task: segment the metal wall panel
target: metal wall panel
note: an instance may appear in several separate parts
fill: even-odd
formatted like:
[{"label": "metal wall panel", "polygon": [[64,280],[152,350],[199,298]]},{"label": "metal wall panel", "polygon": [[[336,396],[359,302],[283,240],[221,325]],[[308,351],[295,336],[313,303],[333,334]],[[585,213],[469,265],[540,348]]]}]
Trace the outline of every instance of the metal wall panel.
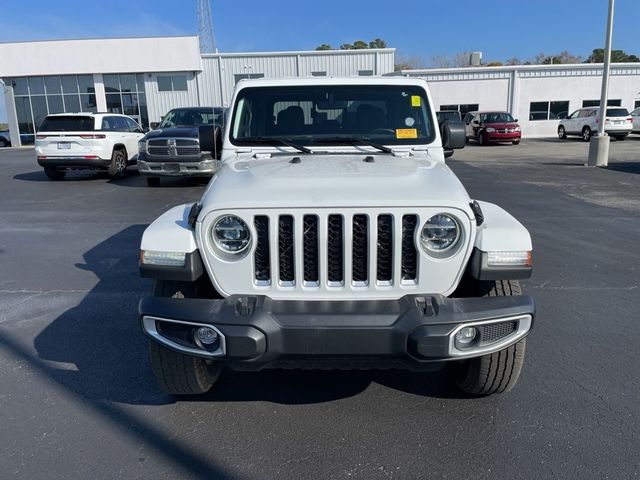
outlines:
[{"label": "metal wall panel", "polygon": [[[145,85],[148,113],[150,122],[159,122],[161,118],[171,109],[180,107],[199,106],[198,91],[198,87],[194,73],[189,72],[172,72],[166,73],[157,73],[145,74]],[[162,91],[158,91],[157,76],[173,75],[187,75],[187,91],[168,92]]]}]

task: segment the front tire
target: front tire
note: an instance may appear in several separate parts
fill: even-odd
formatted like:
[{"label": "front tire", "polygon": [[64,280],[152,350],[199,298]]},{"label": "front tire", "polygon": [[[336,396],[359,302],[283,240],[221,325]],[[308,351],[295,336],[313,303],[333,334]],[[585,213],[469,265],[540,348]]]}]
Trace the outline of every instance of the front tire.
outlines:
[{"label": "front tire", "polygon": [[564,126],[560,125],[558,128],[558,138],[561,139],[566,139],[567,137],[566,131]]},{"label": "front tire", "polygon": [[512,143],[514,145],[518,145],[520,142],[520,140],[513,140]]},{"label": "front tire", "polygon": [[480,146],[484,146],[486,145],[486,141],[483,133],[480,133],[478,136],[478,143]]},{"label": "front tire", "polygon": [[[222,369],[222,363],[208,361],[202,358],[185,355],[169,349],[149,339],[149,357],[152,370],[159,385],[168,393],[172,395],[196,395],[208,392],[217,381]],[[201,296],[201,285],[194,282],[181,282],[156,280],[154,284],[153,297],[176,298],[197,298]]]},{"label": "front tire", "polygon": [[585,142],[589,142],[592,135],[592,131],[591,131],[590,127],[584,127],[582,131],[582,137]]},{"label": "front tire", "polygon": [[127,159],[125,151],[121,149],[115,149],[112,154],[111,162],[108,168],[108,175],[112,178],[121,178],[126,175],[127,163]]},{"label": "front tire", "polygon": [[50,180],[57,181],[63,180],[66,174],[66,171],[62,170],[59,170],[54,167],[44,167],[44,171],[46,175]]},{"label": "front tire", "polygon": [[[518,380],[523,366],[526,349],[526,338],[498,352],[462,361],[457,365],[457,369],[454,373],[457,386],[464,392],[468,394],[486,396],[491,394],[508,392],[514,387]],[[517,280],[497,280],[489,282],[474,282],[470,292],[471,296],[484,296],[489,297],[522,295],[522,290]]]}]

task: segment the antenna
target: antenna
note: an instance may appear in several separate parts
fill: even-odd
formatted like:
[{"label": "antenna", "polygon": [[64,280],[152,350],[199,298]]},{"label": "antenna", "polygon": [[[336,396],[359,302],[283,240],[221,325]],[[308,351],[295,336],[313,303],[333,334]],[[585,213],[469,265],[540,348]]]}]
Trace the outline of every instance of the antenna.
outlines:
[{"label": "antenna", "polygon": [[210,0],[198,0],[197,8],[199,35],[200,49],[201,53],[218,53],[213,28],[211,5]]}]

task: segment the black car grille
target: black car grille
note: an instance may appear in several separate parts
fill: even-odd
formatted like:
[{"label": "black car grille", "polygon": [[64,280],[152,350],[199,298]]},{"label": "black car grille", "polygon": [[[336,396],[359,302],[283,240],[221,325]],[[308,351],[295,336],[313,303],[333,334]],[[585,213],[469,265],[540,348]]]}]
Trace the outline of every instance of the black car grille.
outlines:
[{"label": "black car grille", "polygon": [[495,342],[515,332],[518,326],[518,322],[514,320],[513,321],[509,321],[487,324],[482,327],[482,343],[485,344]]},{"label": "black car grille", "polygon": [[200,152],[199,141],[196,139],[180,139],[162,138],[160,139],[152,139],[147,141],[147,151],[150,156],[164,156],[168,157],[181,156],[199,156]]},{"label": "black car grille", "polygon": [[[307,286],[319,286],[322,281],[329,287],[340,287],[350,282],[357,287],[365,287],[375,282],[381,285],[391,285],[403,282],[417,282],[418,255],[414,242],[418,220],[417,215],[403,215],[400,228],[395,229],[396,217],[390,214],[373,215],[359,214],[352,215],[334,214],[325,215],[308,214],[300,216],[282,215],[269,217],[264,215],[253,217],[257,236],[254,257],[254,281],[258,284],[277,282],[282,286],[294,286],[298,281]],[[277,265],[278,269],[275,273],[270,265]],[[296,250],[302,258],[296,258]],[[275,226],[270,228],[270,220]],[[401,267],[396,267],[397,260]],[[377,239],[372,246],[373,238]]]}]

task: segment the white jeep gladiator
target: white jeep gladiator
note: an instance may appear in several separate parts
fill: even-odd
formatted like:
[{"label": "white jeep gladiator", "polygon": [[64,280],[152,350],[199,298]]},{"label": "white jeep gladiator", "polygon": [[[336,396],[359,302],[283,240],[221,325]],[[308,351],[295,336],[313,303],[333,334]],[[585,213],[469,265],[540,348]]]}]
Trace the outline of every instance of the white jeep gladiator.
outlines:
[{"label": "white jeep gladiator", "polygon": [[149,336],[150,363],[160,385],[171,394],[206,393],[215,383],[223,366],[236,370],[260,370],[266,368],[322,368],[326,369],[405,368],[420,372],[446,367],[452,382],[468,394],[485,395],[509,391],[517,381],[524,361],[525,342],[534,322],[534,300],[522,295],[518,280],[531,276],[531,238],[525,227],[499,206],[471,199],[444,159],[466,143],[464,126],[445,122],[440,132],[425,80],[393,77],[247,80],[237,84],[226,130],[214,136],[221,165],[199,202],[176,206],[162,215],[145,230],[141,244],[140,274],[155,279],[153,294],[141,300],[139,314],[143,331]]}]

